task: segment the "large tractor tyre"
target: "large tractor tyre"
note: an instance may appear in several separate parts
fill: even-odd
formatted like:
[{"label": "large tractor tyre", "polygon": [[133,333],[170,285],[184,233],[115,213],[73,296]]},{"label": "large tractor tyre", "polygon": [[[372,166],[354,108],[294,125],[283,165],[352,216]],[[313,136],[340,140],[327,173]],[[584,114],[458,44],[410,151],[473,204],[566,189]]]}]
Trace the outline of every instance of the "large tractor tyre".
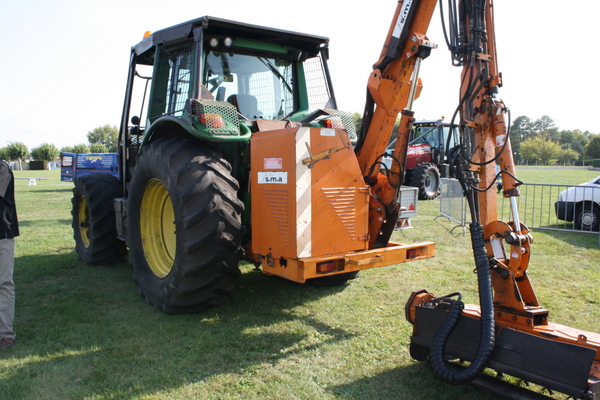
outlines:
[{"label": "large tractor tyre", "polygon": [[238,262],[243,253],[241,242],[243,230],[240,218],[245,205],[237,198],[238,183],[231,175],[231,166],[219,154],[190,139],[160,139],[147,146],[139,157],[130,186],[127,212],[128,218],[128,243],[135,279],[142,295],[148,303],[167,313],[174,314],[196,313],[224,302],[234,289],[233,279],[240,275]]},{"label": "large tractor tyre", "polygon": [[114,176],[102,173],[84,176],[78,179],[73,190],[72,205],[72,224],[76,246],[76,251],[83,262],[89,265],[104,265],[122,262],[127,252],[125,243],[117,238],[116,219],[113,199],[122,197],[122,187],[120,181]]},{"label": "large tractor tyre", "polygon": [[585,202],[577,206],[575,212],[574,226],[576,230],[579,230],[596,232],[600,230],[600,207],[592,202]]},{"label": "large tractor tyre", "polygon": [[419,200],[430,200],[436,198],[439,194],[441,180],[439,171],[435,164],[429,163],[423,163],[418,165],[415,169],[411,171],[409,185],[418,188],[418,196]]}]

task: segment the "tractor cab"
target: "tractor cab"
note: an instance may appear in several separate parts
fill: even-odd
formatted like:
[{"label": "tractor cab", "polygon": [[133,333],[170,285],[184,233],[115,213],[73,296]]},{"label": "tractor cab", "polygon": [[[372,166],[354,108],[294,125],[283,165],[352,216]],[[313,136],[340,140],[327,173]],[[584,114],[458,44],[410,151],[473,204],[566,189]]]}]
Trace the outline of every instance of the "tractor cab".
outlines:
[{"label": "tractor cab", "polygon": [[411,138],[409,144],[413,152],[419,149],[431,154],[430,162],[434,162],[435,164],[448,163],[448,151],[457,145],[457,137],[456,126],[443,122],[442,119],[433,121],[424,120],[415,122],[411,132]]},{"label": "tractor cab", "polygon": [[214,143],[217,148],[228,147],[225,143],[247,142],[253,133],[261,129],[255,121],[288,121],[317,126],[325,119],[345,128],[352,139],[356,137],[352,116],[337,111],[327,64],[329,38],[251,25],[206,16],[152,33],[148,32],[145,38],[132,48],[128,84],[120,131],[122,148],[129,148],[125,158],[135,163],[128,155],[135,154],[148,142],[172,133],[174,129],[183,134]]}]

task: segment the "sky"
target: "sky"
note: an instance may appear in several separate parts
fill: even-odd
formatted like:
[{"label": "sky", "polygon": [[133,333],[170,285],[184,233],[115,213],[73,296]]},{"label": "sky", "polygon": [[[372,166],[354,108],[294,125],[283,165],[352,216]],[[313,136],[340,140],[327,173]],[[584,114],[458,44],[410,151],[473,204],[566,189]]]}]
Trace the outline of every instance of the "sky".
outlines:
[{"label": "sky", "polygon": [[[397,4],[396,0],[377,0],[353,2],[337,0],[303,0],[299,2],[267,0],[170,0],[112,0],[92,1],[70,0],[4,0],[1,8],[0,21],[0,148],[11,142],[24,142],[30,149],[44,143],[53,143],[59,148],[87,142],[87,133],[104,124],[119,125],[124,96],[130,48],[142,39],[144,32],[157,30],[205,15],[330,37],[330,68],[339,109],[350,112],[363,112],[367,80],[373,64],[378,58]],[[512,120],[523,114],[533,120],[549,115],[560,130],[578,130],[600,133],[599,106],[600,81],[598,71],[598,51],[600,3],[596,0],[578,0],[570,2],[554,0],[495,0],[495,12],[498,61],[504,84],[499,95],[511,111]],[[423,63],[421,72],[424,88],[414,107],[417,119],[435,119],[445,116],[449,120],[457,104],[460,69],[452,66],[442,32],[440,18],[436,11],[426,36],[440,46]]]}]

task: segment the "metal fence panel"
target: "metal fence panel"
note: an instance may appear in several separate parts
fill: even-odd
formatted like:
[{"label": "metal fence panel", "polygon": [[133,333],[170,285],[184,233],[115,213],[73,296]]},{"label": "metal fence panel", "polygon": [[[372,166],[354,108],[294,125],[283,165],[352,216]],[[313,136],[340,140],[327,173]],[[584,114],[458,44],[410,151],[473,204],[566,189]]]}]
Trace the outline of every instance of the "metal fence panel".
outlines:
[{"label": "metal fence panel", "polygon": [[[599,234],[597,231],[593,231],[576,222],[580,210],[591,210],[598,209],[597,205],[588,199],[600,199],[600,188],[574,185],[538,184],[526,183],[519,187],[521,194],[517,199],[519,216],[522,223],[530,228],[563,231],[573,231]],[[509,201],[503,198],[498,212],[500,220],[507,220],[511,218]],[[557,210],[555,204],[559,198],[559,194],[573,187],[564,199],[569,204],[568,208]]]},{"label": "metal fence panel", "polygon": [[435,218],[444,217],[459,224],[451,229],[451,232],[458,227],[462,227],[462,232],[464,237],[466,230],[466,203],[461,186],[457,179],[449,178],[442,178],[440,186],[440,214]]},{"label": "metal fence panel", "polygon": [[[600,188],[594,187],[586,187],[578,185],[565,185],[525,183],[519,187],[521,194],[517,199],[517,207],[520,221],[529,228],[559,231],[569,231],[599,234],[600,232],[589,229],[583,224],[576,222],[580,217],[581,211],[587,211],[588,224],[600,215],[600,205],[590,199],[600,199]],[[443,178],[441,186],[440,213],[437,218],[444,217],[457,223],[453,230],[459,226],[463,227],[463,233],[468,222],[466,209],[467,205],[460,185],[456,179]],[[513,220],[508,199],[504,198],[501,191],[498,195],[498,219],[502,221],[509,221]],[[569,206],[557,209],[555,203],[559,200],[559,194],[571,188],[562,198]]]}]

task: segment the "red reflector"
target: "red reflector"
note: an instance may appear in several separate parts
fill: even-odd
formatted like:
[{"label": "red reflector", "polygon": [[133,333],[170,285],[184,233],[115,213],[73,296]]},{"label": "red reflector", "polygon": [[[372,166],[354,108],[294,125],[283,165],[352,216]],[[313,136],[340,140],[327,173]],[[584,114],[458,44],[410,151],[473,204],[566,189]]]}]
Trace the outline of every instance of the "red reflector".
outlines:
[{"label": "red reflector", "polygon": [[205,125],[210,128],[223,128],[225,127],[225,123],[221,115],[214,113],[207,113],[199,115],[199,120],[201,124]]},{"label": "red reflector", "polygon": [[336,262],[335,261],[331,261],[327,262],[317,263],[317,272],[323,273],[325,272],[329,272],[338,270],[338,266]]}]

